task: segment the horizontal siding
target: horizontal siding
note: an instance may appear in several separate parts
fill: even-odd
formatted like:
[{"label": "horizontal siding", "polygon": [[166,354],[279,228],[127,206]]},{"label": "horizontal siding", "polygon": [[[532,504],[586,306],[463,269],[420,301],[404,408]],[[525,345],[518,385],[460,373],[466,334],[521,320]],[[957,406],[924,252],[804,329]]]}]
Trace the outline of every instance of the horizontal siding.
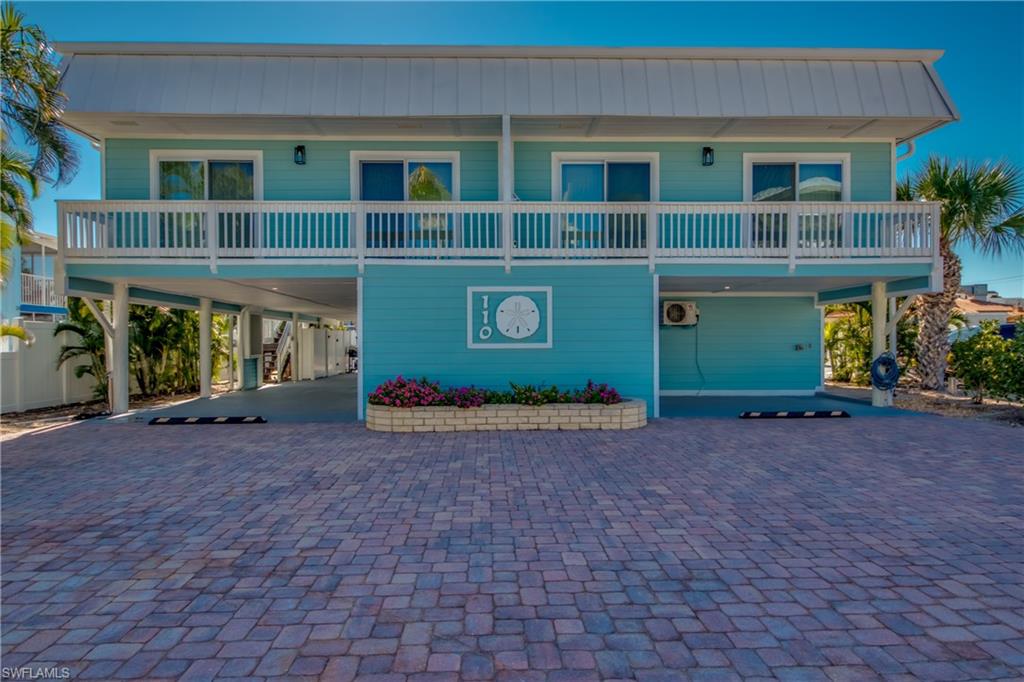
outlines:
[{"label": "horizontal siding", "polygon": [[[636,141],[632,142],[568,142],[526,141],[516,142],[514,156],[516,193],[523,201],[546,201],[551,199],[551,153],[580,151],[595,152],[659,152],[660,180],[660,199],[666,201],[741,201],[743,197],[743,153],[836,152],[851,154],[851,201],[889,201],[891,197],[891,152],[889,143],[790,143],[718,142],[709,140],[705,142]],[[715,164],[709,167],[701,166],[701,147],[711,145],[715,150]]]},{"label": "horizontal siding", "polygon": [[[624,395],[651,400],[653,355],[652,277],[645,267],[523,267],[506,274],[501,268],[367,266],[364,279],[363,352],[364,387],[367,392],[391,376],[428,376],[447,385],[464,384],[505,390],[509,382],[578,387],[590,379],[612,383]],[[467,320],[466,300],[468,286],[552,286],[552,349],[470,349],[466,348]]]},{"label": "horizontal siding", "polygon": [[[819,386],[821,377],[820,312],[810,297],[729,297],[725,298],[694,298],[700,309],[699,324],[689,327],[660,327],[660,390],[812,390]],[[797,343],[806,346],[803,351],[794,350]]]},{"label": "horizontal siding", "polygon": [[[106,199],[149,199],[149,149],[227,149],[262,150],[264,159],[264,198],[268,200],[349,200],[349,154],[353,150],[460,151],[461,197],[467,201],[497,200],[499,169],[497,141],[340,141],[160,140],[110,139],[105,143]],[[701,142],[521,142],[515,143],[515,190],[520,200],[543,201],[551,199],[551,154],[558,151],[660,152],[660,196],[663,201],[742,201],[743,152],[849,152],[851,156],[851,198],[855,201],[888,201],[891,196],[891,155],[888,143],[714,143],[716,158],[713,167],[700,166]],[[292,158],[294,144],[306,144],[308,161],[305,166],[294,165]]]},{"label": "horizontal siding", "polygon": [[[498,143],[493,141],[314,141],[292,140],[271,141],[237,140],[188,140],[107,139],[105,152],[106,198],[128,200],[149,199],[149,150],[154,149],[217,149],[260,150],[263,154],[264,200],[346,200],[350,198],[350,152],[386,150],[405,151],[456,151],[460,153],[461,198],[466,201],[489,201],[498,199]],[[307,153],[307,164],[298,166],[293,161],[293,147],[298,144],[305,144]]]}]

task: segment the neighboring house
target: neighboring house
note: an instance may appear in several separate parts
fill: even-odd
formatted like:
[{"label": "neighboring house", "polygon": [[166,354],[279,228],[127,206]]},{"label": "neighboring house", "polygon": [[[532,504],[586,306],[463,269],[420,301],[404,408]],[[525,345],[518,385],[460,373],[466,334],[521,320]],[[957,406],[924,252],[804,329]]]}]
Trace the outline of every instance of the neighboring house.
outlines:
[{"label": "neighboring house", "polygon": [[25,343],[11,336],[0,339],[0,410],[4,413],[84,401],[92,398],[92,382],[89,377],[77,378],[70,363],[58,369],[56,361],[62,344],[71,342],[66,338],[53,336],[57,323],[67,316],[65,297],[57,293],[54,278],[55,257],[57,253],[57,239],[51,236],[28,230],[25,243],[13,246],[11,252],[12,274],[3,281],[0,314],[5,324],[23,327],[29,333],[32,343]]},{"label": "neighboring house", "polygon": [[973,327],[984,321],[994,321],[1002,324],[1019,321],[1023,310],[1017,306],[998,302],[994,300],[987,300],[967,297],[960,295],[955,302],[956,307],[966,320],[966,326]]},{"label": "neighboring house", "polygon": [[[574,386],[593,378],[646,401],[656,417],[659,396],[813,392],[822,385],[823,304],[872,298],[880,309],[894,296],[941,290],[937,203],[895,203],[897,147],[959,117],[934,68],[939,51],[786,49],[658,49],[62,43],[67,123],[96,141],[102,152],[103,200],[60,202],[61,284],[68,293],[112,300],[114,410],[127,408],[127,302],[199,308],[205,330],[211,311],[236,315],[245,331],[241,350],[250,386],[256,383],[263,319],[358,320],[360,409],[372,387],[397,373],[498,388],[510,381]],[[697,304],[662,311],[669,300]],[[884,315],[874,338],[884,339]]]},{"label": "neighboring house", "polygon": [[63,318],[67,314],[65,297],[57,293],[54,283],[54,263],[57,252],[57,239],[53,236],[30,231],[25,234],[27,243],[15,245],[11,252],[12,273],[3,281],[2,302],[2,318],[6,321],[15,322],[19,319],[50,320]]}]

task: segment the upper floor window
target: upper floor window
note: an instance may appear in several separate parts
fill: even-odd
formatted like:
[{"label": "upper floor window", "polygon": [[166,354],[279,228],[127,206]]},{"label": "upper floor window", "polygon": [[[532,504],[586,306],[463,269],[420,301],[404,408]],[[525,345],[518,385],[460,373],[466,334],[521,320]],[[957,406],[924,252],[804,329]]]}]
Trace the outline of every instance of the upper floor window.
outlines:
[{"label": "upper floor window", "polygon": [[757,202],[787,202],[791,201],[828,202],[849,201],[849,155],[807,153],[789,155],[779,154],[744,154],[744,200]]},{"label": "upper floor window", "polygon": [[657,154],[647,154],[555,153],[553,157],[553,181],[552,196],[555,201],[576,202],[647,202],[655,198]]},{"label": "upper floor window", "polygon": [[21,273],[26,274],[30,274],[49,277],[53,276],[53,256],[49,254],[35,253],[28,253],[22,252],[21,257]]},{"label": "upper floor window", "polygon": [[168,200],[220,200],[225,201],[261,199],[261,154],[257,152],[224,151],[220,152],[174,150],[169,151],[151,151],[151,195],[153,199]]},{"label": "upper floor window", "polygon": [[459,175],[458,152],[352,152],[353,176],[352,196],[366,201],[459,201]]}]

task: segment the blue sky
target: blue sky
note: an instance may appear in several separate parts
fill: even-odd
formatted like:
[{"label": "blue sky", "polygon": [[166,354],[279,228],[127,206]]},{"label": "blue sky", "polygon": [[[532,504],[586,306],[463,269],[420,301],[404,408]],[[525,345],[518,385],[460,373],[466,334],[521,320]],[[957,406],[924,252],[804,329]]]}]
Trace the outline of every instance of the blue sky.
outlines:
[{"label": "blue sky", "polygon": [[[803,3],[557,3],[553,2],[499,3],[466,2],[452,3],[329,3],[249,2],[243,3],[23,2],[18,5],[55,40],[276,42],[303,43],[552,44],[617,46],[844,47],[938,48],[947,52],[936,66],[963,118],[919,140],[915,157],[900,164],[900,175],[912,170],[932,153],[976,160],[1005,158],[1024,168],[1024,47],[1019,39],[1024,20],[1024,2]],[[1004,295],[1024,296],[1024,256],[990,259],[964,250],[964,283],[987,282]],[[56,191],[49,189],[35,203],[38,230],[53,233],[55,220],[54,198],[99,198],[98,154],[82,141],[83,170],[71,184]]]}]

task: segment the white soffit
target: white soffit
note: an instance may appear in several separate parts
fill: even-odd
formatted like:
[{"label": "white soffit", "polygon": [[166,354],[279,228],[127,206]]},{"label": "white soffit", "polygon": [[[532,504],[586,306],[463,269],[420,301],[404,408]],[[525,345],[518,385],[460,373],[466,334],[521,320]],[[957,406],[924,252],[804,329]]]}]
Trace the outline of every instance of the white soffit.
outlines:
[{"label": "white soffit", "polygon": [[124,135],[172,131],[173,125],[195,132],[195,116],[225,123],[207,125],[212,135],[245,119],[257,125],[252,134],[268,133],[266,120],[278,120],[280,134],[295,134],[307,128],[310,135],[400,133],[402,118],[422,121],[409,134],[453,135],[452,122],[464,118],[469,130],[454,126],[456,135],[486,134],[473,119],[511,114],[520,126],[531,119],[540,119],[540,135],[558,134],[544,129],[544,119],[584,119],[585,135],[633,135],[824,136],[832,124],[833,137],[910,137],[959,117],[932,66],[942,52],[857,50],[734,50],[361,46],[70,43],[57,46],[64,55],[64,88],[69,97],[68,122],[91,134],[105,136],[118,128],[149,127],[146,131],[121,130]]}]

